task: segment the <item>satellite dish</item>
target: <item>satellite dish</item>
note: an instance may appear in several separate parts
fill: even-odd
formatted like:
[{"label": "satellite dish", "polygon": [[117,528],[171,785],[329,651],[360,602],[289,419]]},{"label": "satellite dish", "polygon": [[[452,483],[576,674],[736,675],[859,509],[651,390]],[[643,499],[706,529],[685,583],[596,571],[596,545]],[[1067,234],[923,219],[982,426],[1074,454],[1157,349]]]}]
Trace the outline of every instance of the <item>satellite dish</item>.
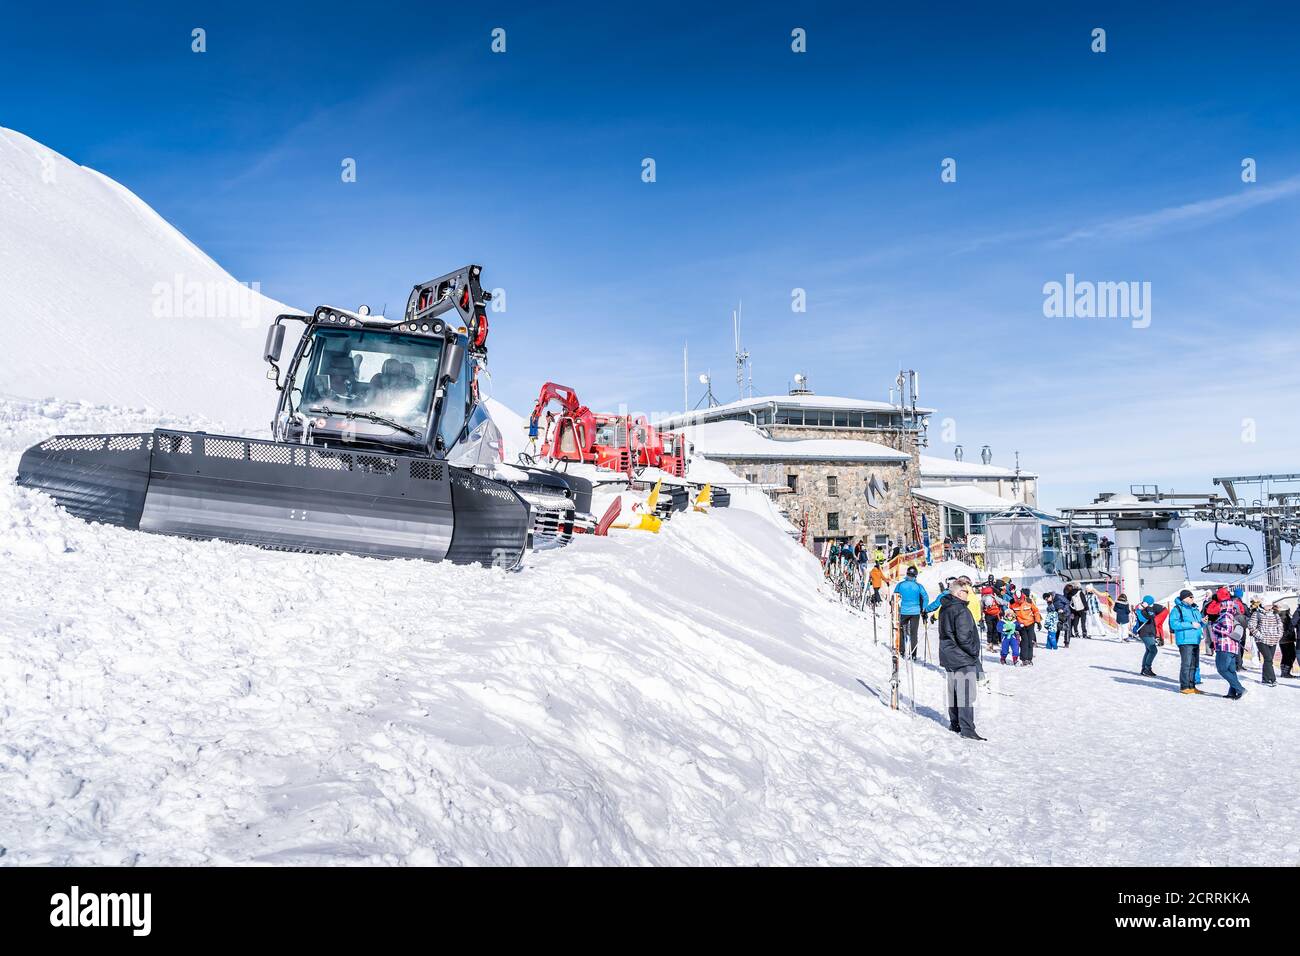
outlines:
[{"label": "satellite dish", "polygon": [[362,304],[357,308],[357,314],[362,316],[366,316],[370,315],[370,309],[368,305]]},{"label": "satellite dish", "polygon": [[709,377],[705,372],[699,375],[699,379],[700,384],[705,384],[707,385],[709,381]]},{"label": "satellite dish", "polygon": [[796,373],[794,376],[795,383],[800,384],[804,383],[804,376],[800,373]]}]

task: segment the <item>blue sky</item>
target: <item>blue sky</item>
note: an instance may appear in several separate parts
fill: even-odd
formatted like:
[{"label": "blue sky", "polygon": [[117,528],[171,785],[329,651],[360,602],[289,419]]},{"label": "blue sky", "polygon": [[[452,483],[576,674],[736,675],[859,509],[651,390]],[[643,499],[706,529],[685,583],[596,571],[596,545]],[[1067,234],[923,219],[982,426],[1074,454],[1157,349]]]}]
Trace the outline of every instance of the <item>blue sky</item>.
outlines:
[{"label": "blue sky", "polygon": [[[731,10],[659,2],[614,13],[604,5],[273,4],[174,3],[88,4],[80,15],[6,3],[0,121],[127,185],[240,279],[301,308],[320,302],[399,306],[412,283],[472,260],[485,264],[488,284],[507,289],[508,311],[493,318],[494,393],[522,412],[546,378],[572,384],[593,407],[674,410],[682,404],[681,344],[690,341],[692,403],[698,373],[711,368],[723,400],[733,397],[730,311],[742,297],[757,389],[780,393],[799,369],[819,392],[882,399],[901,362],[922,372],[923,402],[937,407],[933,453],[950,457],[938,420],[950,417],[968,454],[989,443],[999,464],[1021,459],[1043,475],[1043,502],[1055,508],[1138,482],[1207,491],[1212,475],[1296,470],[1300,231],[1300,60],[1293,52],[1298,15],[1290,6],[1187,4],[1136,12],[1126,4],[907,5],[743,4]],[[1138,329],[1123,319],[1045,318],[1042,286],[1069,273],[1086,280],[1151,282],[1151,327]],[[807,29],[808,53],[790,52],[792,28]],[[507,29],[507,53],[489,51],[492,28]],[[1107,53],[1090,52],[1090,31],[1107,29]],[[1242,158],[1258,161],[1258,183],[1241,182]],[[192,28],[207,30],[207,53],[190,52]],[[957,182],[939,181],[944,157],[957,159]],[[807,313],[790,311],[793,288],[807,289]],[[657,182],[641,182],[642,158],[656,159]],[[357,182],[340,181],[343,158],[357,160]]]}]

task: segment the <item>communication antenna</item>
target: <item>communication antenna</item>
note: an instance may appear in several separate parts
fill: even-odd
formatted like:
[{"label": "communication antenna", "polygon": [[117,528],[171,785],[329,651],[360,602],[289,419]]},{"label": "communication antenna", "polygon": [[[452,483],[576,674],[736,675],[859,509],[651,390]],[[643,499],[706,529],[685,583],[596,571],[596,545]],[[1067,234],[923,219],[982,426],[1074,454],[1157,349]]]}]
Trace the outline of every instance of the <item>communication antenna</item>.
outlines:
[{"label": "communication antenna", "polygon": [[712,391],[711,382],[711,374],[707,372],[699,375],[699,382],[706,386],[706,394],[698,401],[694,407],[698,409],[701,403],[706,403],[707,408],[717,407],[719,404]]},{"label": "communication antenna", "polygon": [[741,323],[743,311],[743,301],[738,301],[738,309],[733,311],[733,325],[736,371],[736,382],[738,390],[738,396],[742,401],[745,397],[745,388],[747,373],[750,381],[750,390],[752,395],[752,370],[748,369],[750,353],[742,347],[741,330]]},{"label": "communication antenna", "polygon": [[918,408],[919,390],[919,372],[909,369],[905,371],[900,369],[896,379],[898,394],[898,405],[905,423],[910,421],[916,435],[916,443],[918,447],[928,447],[927,429],[929,420],[921,415]]},{"label": "communication antenna", "polygon": [[689,385],[688,362],[688,342],[685,341],[683,351],[683,412],[689,411]]}]

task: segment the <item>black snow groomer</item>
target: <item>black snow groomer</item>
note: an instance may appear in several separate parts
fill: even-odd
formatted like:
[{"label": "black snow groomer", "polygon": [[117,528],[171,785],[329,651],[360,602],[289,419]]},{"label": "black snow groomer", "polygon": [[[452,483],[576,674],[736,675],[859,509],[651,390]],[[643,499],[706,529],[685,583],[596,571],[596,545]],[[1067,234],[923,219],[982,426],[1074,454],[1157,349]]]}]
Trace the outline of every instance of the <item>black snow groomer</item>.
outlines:
[{"label": "black snow groomer", "polygon": [[[491,477],[500,456],[500,434],[478,399],[477,374],[486,354],[488,292],[481,290],[478,265],[415,286],[401,320],[322,306],[308,316],[280,315],[269,328],[264,355],[280,396],[273,424],[273,441],[159,429],[145,434],[53,436],[28,450],[19,462],[18,484],[45,492],[77,517],[145,531],[250,544],[275,549],[516,566],[534,532],[545,537],[572,535],[573,508],[532,506],[507,482]],[[302,321],[306,327],[282,376],[279,366],[287,321]]]}]

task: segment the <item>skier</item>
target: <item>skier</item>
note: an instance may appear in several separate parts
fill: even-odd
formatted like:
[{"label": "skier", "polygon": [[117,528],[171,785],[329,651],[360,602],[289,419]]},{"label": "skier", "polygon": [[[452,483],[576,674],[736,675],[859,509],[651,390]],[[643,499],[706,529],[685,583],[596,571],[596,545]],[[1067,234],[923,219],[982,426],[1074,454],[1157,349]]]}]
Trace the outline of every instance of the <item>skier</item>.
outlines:
[{"label": "skier", "polygon": [[895,586],[894,593],[899,603],[900,654],[906,654],[909,635],[911,644],[910,656],[914,661],[916,656],[921,615],[927,612],[926,606],[929,600],[926,590],[917,580],[917,568],[911,565],[907,570],[905,579]]},{"label": "skier", "polygon": [[881,560],[877,560],[874,564],[870,571],[869,578],[870,585],[873,590],[871,601],[872,605],[879,605],[881,598],[881,589],[885,583]]},{"label": "skier", "polygon": [[1300,616],[1300,607],[1298,607],[1295,616],[1287,612],[1279,606],[1284,627],[1283,635],[1280,642],[1281,652],[1281,677],[1287,679],[1295,677],[1291,672],[1295,663],[1297,646],[1296,641],[1296,616]]},{"label": "skier", "polygon": [[994,588],[990,585],[986,585],[981,588],[981,605],[986,634],[986,642],[990,650],[998,645],[999,638],[999,630],[998,626],[1001,613],[1001,608],[994,594]]},{"label": "skier", "polygon": [[1058,649],[1057,637],[1059,624],[1059,614],[1054,604],[1055,596],[1050,592],[1045,592],[1044,597],[1044,606],[1046,610],[1044,617],[1044,627],[1046,634],[1046,649]]},{"label": "skier", "polygon": [[[1130,619],[1131,607],[1128,601],[1126,594],[1120,592],[1114,606],[1116,621],[1122,630],[1126,630]],[[1129,640],[1128,634],[1125,634],[1124,640]]]},{"label": "skier", "polygon": [[1180,693],[1185,694],[1203,694],[1195,685],[1199,667],[1200,644],[1202,635],[1202,620],[1201,613],[1194,603],[1194,594],[1185,588],[1180,593],[1176,603],[1169,613],[1168,622],[1180,655]]},{"label": "skier", "polygon": [[1221,599],[1221,608],[1213,626],[1216,671],[1229,683],[1229,691],[1224,696],[1228,699],[1237,700],[1244,696],[1245,690],[1238,676],[1238,661],[1243,648],[1239,639],[1239,601]]},{"label": "skier", "polygon": [[[1075,588],[1069,597],[1072,616],[1071,621],[1075,637],[1082,637],[1089,640],[1086,621],[1088,608],[1086,595],[1081,589]],[[1066,586],[1068,590],[1072,586]]]},{"label": "skier", "polygon": [[1015,615],[1010,614],[1001,621],[1001,631],[1002,635],[1000,647],[1000,662],[1005,665],[1009,649],[1012,656],[1012,666],[1019,664],[1020,645]]},{"label": "skier", "polygon": [[1159,649],[1157,618],[1165,610],[1163,606],[1157,603],[1151,595],[1145,595],[1140,606],[1134,611],[1133,635],[1142,641],[1145,646],[1140,672],[1141,676],[1156,677],[1153,667]]},{"label": "skier", "polygon": [[950,730],[969,740],[986,740],[975,731],[974,706],[980,649],[978,632],[968,610],[970,582],[964,577],[958,579],[943,597],[939,617],[939,663],[946,673]]},{"label": "skier", "polygon": [[1274,669],[1273,659],[1284,630],[1282,618],[1278,613],[1276,604],[1263,605],[1250,617],[1249,632],[1255,640],[1262,664],[1262,682],[1266,686],[1276,686],[1277,680]]},{"label": "skier", "polygon": [[1032,666],[1034,645],[1036,638],[1036,626],[1042,623],[1042,618],[1038,608],[1032,600],[1032,595],[1028,588],[1022,588],[1018,597],[1011,607],[1014,614],[1019,641],[1022,666]]},{"label": "skier", "polygon": [[1054,605],[1058,613],[1060,629],[1060,633],[1063,637],[1065,649],[1070,646],[1072,623],[1072,612],[1070,604],[1070,596],[1073,585],[1067,584],[1063,592],[1054,596]]}]

